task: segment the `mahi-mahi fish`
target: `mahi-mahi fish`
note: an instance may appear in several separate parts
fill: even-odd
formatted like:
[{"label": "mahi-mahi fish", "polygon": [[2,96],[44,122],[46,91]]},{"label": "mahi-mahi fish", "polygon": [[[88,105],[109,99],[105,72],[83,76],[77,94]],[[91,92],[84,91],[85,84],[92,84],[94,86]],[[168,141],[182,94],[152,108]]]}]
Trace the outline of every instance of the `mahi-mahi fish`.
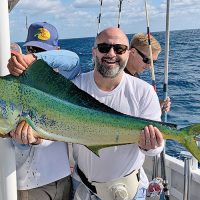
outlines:
[{"label": "mahi-mahi fish", "polygon": [[82,144],[86,146],[98,155],[100,149],[116,145],[120,145],[134,143],[138,143],[140,132],[145,126],[150,124],[159,128],[165,139],[169,139],[176,140],[183,145],[190,151],[192,155],[200,161],[200,151],[196,143],[196,137],[200,132],[200,124],[195,124],[178,130],[169,124],[135,117],[126,115],[118,112],[101,103],[85,92],[76,87],[73,83],[57,73],[42,60],[38,60],[24,72],[21,76],[17,77],[11,75],[0,77],[0,134],[5,135],[16,127],[18,123],[24,120],[30,125],[40,138],[59,141]]}]

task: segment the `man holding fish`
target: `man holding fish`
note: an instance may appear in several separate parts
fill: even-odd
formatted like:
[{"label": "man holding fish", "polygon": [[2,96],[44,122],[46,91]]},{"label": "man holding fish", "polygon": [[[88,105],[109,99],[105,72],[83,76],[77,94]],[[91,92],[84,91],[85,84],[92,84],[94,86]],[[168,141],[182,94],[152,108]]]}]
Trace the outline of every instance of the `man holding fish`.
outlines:
[{"label": "man holding fish", "polygon": [[[146,155],[152,156],[156,155],[162,151],[164,144],[162,134],[156,127],[150,125],[145,127],[141,132],[138,144],[128,144],[101,149],[98,156],[82,145],[78,144],[73,144],[73,151],[75,162],[75,166],[73,175],[74,195],[75,200],[81,199],[82,200],[99,199],[106,200],[119,199],[133,200],[131,199],[140,200],[145,199],[146,195],[146,189],[148,186],[148,180],[142,166]],[[107,105],[115,110],[128,115],[154,120],[160,121],[161,112],[158,98],[152,86],[141,80],[124,73],[124,69],[127,63],[129,55],[129,41],[125,34],[118,28],[111,27],[104,30],[97,36],[94,47],[92,51],[95,66],[93,71],[77,76],[73,81],[79,88],[85,91],[102,103]],[[28,58],[23,58],[24,63],[26,69],[30,63],[36,59],[35,56],[32,56],[32,61],[27,63]]]}]

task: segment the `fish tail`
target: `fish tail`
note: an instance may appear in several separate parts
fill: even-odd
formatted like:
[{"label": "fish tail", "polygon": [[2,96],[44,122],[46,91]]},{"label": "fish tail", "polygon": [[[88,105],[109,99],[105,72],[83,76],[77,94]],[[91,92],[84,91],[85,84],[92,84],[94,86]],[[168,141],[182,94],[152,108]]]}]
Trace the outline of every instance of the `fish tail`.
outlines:
[{"label": "fish tail", "polygon": [[196,123],[198,124],[195,124],[185,127],[179,130],[184,133],[185,133],[183,138],[182,143],[190,152],[199,162],[200,160],[200,146],[198,146],[199,141],[198,143],[196,140],[196,138],[199,134],[200,136],[200,123]]}]

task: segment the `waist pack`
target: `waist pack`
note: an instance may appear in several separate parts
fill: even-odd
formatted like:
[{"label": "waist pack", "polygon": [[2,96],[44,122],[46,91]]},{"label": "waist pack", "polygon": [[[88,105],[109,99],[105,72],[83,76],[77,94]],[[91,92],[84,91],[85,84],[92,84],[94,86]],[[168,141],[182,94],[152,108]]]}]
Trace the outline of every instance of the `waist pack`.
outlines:
[{"label": "waist pack", "polygon": [[107,182],[102,182],[104,183],[98,182],[89,182],[82,171],[77,166],[77,170],[78,174],[85,185],[102,200],[132,200],[137,192],[139,183],[139,170],[135,170],[131,173],[130,174],[120,178]]}]

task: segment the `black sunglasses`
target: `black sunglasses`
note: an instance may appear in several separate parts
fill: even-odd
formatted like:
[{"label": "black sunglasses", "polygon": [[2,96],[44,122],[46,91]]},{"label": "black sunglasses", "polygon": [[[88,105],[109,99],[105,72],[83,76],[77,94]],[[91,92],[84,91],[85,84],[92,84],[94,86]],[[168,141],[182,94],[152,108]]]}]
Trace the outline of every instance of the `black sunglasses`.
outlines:
[{"label": "black sunglasses", "polygon": [[121,44],[112,44],[114,45],[105,43],[99,43],[101,44],[97,44],[98,51],[101,53],[107,53],[109,52],[111,48],[113,48],[115,53],[121,55],[125,53],[128,48],[128,46]]},{"label": "black sunglasses", "polygon": [[[142,58],[144,63],[149,64],[151,64],[151,59],[149,58],[136,48],[134,47],[132,48],[135,48],[138,53]],[[153,63],[156,63],[157,60],[153,60]]]},{"label": "black sunglasses", "polygon": [[37,53],[47,51],[43,49],[38,47],[31,46],[27,46],[27,51],[30,53]]}]

